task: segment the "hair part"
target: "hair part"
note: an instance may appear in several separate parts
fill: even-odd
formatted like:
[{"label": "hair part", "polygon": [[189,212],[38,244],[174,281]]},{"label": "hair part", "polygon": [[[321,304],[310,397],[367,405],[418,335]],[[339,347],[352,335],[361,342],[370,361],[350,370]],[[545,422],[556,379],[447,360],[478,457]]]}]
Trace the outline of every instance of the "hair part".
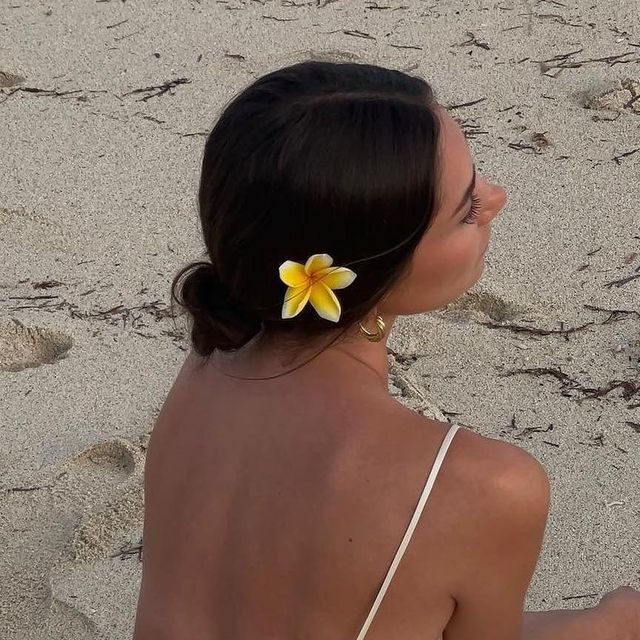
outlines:
[{"label": "hair part", "polygon": [[[262,76],[231,100],[210,132],[204,149],[198,198],[202,234],[210,262],[199,261],[187,265],[173,278],[171,297],[191,315],[191,340],[196,353],[207,358],[217,349],[227,351],[240,348],[260,333],[285,337],[302,343],[336,329],[349,327],[369,314],[407,270],[419,241],[432,222],[436,202],[439,123],[433,91],[425,81],[402,72],[371,65],[312,61],[293,65]],[[355,266],[356,280],[337,294],[343,311],[337,324],[318,317],[309,303],[295,319],[280,318],[286,286],[279,279],[278,267],[287,259],[302,263],[313,253],[330,253],[336,266]]]}]

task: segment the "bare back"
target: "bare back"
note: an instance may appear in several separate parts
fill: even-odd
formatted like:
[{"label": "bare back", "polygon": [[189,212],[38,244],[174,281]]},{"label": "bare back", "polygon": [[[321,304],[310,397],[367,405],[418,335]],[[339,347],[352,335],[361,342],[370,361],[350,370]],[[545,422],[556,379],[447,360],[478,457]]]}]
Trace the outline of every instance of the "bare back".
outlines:
[{"label": "bare back", "polygon": [[[189,359],[177,378],[154,429],[147,459],[143,582],[136,626],[136,640],[279,638],[356,638],[402,537],[449,424],[426,419],[404,408],[387,395],[360,384],[319,384],[295,374],[271,381],[252,382],[232,380],[209,368],[196,370]],[[366,639],[438,639],[455,609],[454,589],[461,570],[460,545],[467,545],[469,507],[482,499],[476,476],[491,469],[488,456],[473,460],[478,448],[491,441],[461,428],[452,444],[425,510]]]}]

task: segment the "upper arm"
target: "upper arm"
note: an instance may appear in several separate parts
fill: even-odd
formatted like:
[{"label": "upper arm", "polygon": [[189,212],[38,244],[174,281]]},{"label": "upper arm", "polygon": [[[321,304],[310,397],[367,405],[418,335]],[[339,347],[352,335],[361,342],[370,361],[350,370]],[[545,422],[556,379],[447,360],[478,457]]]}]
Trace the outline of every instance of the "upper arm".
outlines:
[{"label": "upper arm", "polygon": [[495,473],[482,481],[483,488],[474,491],[474,499],[467,514],[470,519],[468,532],[461,532],[455,585],[452,594],[456,601],[456,607],[444,633],[444,640],[521,640],[523,609],[527,590],[537,563],[545,531],[550,499],[550,488],[547,474],[541,464],[524,450],[500,441],[492,441],[492,467]]}]

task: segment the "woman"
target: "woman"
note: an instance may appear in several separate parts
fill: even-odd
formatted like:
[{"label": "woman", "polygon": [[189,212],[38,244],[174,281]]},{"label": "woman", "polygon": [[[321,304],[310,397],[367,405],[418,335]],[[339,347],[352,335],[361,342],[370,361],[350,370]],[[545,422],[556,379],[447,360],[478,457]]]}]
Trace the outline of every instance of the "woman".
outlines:
[{"label": "woman", "polygon": [[163,407],[152,436],[147,458],[143,577],[136,624],[135,640],[360,639],[514,640],[518,638],[583,639],[639,638],[638,594],[630,588],[619,589],[589,611],[523,614],[523,603],[543,539],[549,503],[549,483],[542,465],[521,449],[461,427],[423,417],[399,405],[387,392],[387,339],[396,317],[438,309],[462,294],[481,277],[492,222],[505,205],[505,191],[476,173],[464,136],[422,79],[374,66],[309,62],[278,70],[257,80],[227,106],[208,138],[203,159],[198,205],[209,261],[188,265],[173,281],[173,297],[191,314],[193,347]]}]

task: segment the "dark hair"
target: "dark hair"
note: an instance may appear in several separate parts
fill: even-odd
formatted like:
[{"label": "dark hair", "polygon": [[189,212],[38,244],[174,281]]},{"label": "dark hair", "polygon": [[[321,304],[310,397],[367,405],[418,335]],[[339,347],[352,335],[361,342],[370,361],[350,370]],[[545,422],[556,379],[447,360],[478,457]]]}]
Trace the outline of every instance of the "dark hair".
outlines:
[{"label": "dark hair", "polygon": [[[349,327],[368,314],[407,270],[413,253],[434,215],[437,185],[438,120],[433,92],[425,81],[398,71],[370,65],[313,61],[296,64],[264,75],[234,98],[224,110],[206,141],[199,190],[199,211],[203,236],[210,262],[195,262],[184,267],[172,281],[172,298],[192,316],[191,339],[197,354],[207,357],[216,349],[237,350],[260,332],[287,334],[301,340],[317,337],[330,330]],[[309,303],[296,318],[282,320],[281,311],[286,287],[279,277],[279,265],[287,259],[303,263],[315,253],[330,253],[336,266],[355,266],[356,280],[337,293],[343,311],[337,324],[319,317]]]}]

